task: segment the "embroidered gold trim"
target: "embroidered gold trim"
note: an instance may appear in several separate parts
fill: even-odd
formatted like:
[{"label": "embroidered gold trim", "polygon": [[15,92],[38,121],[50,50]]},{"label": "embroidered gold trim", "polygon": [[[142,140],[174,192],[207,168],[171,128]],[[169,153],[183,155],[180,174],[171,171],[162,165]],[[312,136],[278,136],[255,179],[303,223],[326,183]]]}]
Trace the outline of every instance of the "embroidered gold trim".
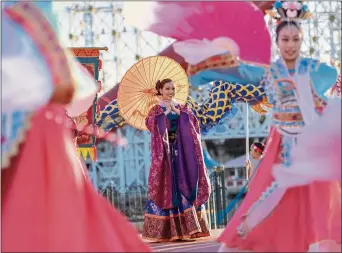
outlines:
[{"label": "embroidered gold trim", "polygon": [[101,50],[108,51],[108,47],[81,47],[77,48],[73,47],[74,48],[69,48],[76,57],[81,58],[87,58],[92,57],[97,58],[100,56],[100,52]]},{"label": "embroidered gold trim", "polygon": [[[321,98],[320,98],[315,89],[313,85],[312,80],[310,80],[310,84],[311,90],[314,100],[314,103],[317,110],[318,108],[318,110],[326,107],[327,103],[326,101]],[[273,67],[272,68],[275,72],[275,74],[277,78],[278,79],[280,75],[278,70],[278,66]],[[317,71],[320,64],[320,62],[318,61],[314,70],[315,71]],[[270,76],[273,82],[276,80],[273,78],[273,74],[269,71]],[[310,65],[310,69],[308,69],[309,72],[311,69],[312,61],[311,59]]]},{"label": "embroidered gold trim", "polygon": [[[176,214],[177,215],[173,214],[170,214],[170,216],[161,216],[153,214],[145,213],[144,215],[148,217],[159,219],[165,220],[173,218],[181,217],[185,215],[187,213],[192,211],[192,207],[190,208],[189,208],[185,210],[184,209],[184,213]],[[204,210],[202,211],[196,211],[197,215],[201,215],[202,213],[206,214],[206,211]]]},{"label": "embroidered gold trim", "polygon": [[[210,230],[209,232],[201,232],[200,229],[199,229],[189,232],[189,234],[185,236],[176,236],[172,237],[169,239],[158,239],[149,237],[142,235],[142,237],[143,239],[155,242],[168,242],[183,239],[187,239],[207,237],[211,236]],[[192,237],[192,235],[197,235],[196,237]]]},{"label": "embroidered gold trim", "polygon": [[303,122],[303,118],[301,114],[299,113],[292,113],[274,112],[273,115],[273,119],[280,120],[278,121],[293,122]]},{"label": "embroidered gold trim", "polygon": [[192,231],[188,234],[190,235],[182,236],[176,236],[172,237],[169,239],[158,239],[149,237],[142,235],[142,237],[143,239],[155,242],[168,242],[183,239],[192,239],[192,235],[198,235],[198,236],[194,238],[208,237],[212,234],[210,232],[204,233],[206,232],[200,232],[200,230],[198,229],[193,231]]},{"label": "embroidered gold trim", "polygon": [[194,75],[199,72],[209,69],[228,68],[235,67],[239,65],[238,57],[235,57],[229,54],[225,55],[214,56],[209,58],[195,65],[188,65],[187,74],[190,75]]}]

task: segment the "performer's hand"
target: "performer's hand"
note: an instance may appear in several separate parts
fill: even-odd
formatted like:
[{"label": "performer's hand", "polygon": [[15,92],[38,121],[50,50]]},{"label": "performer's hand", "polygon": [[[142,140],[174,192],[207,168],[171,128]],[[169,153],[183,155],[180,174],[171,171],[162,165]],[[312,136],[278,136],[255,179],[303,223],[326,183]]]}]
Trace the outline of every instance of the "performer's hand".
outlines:
[{"label": "performer's hand", "polygon": [[173,102],[170,103],[171,110],[175,112],[176,110],[175,106]]},{"label": "performer's hand", "polygon": [[171,107],[165,107],[167,108],[165,112],[164,111],[165,115],[168,115],[171,111]]},{"label": "performer's hand", "polygon": [[174,102],[171,102],[170,107],[171,105],[171,110],[179,115],[180,114],[180,110],[176,108]]},{"label": "performer's hand", "polygon": [[246,160],[245,162],[245,166],[247,169],[251,169],[251,165],[250,160]]},{"label": "performer's hand", "polygon": [[172,110],[170,105],[170,101],[163,101],[164,106],[166,107],[166,111],[164,112],[166,116],[167,115],[172,111],[170,110]]}]

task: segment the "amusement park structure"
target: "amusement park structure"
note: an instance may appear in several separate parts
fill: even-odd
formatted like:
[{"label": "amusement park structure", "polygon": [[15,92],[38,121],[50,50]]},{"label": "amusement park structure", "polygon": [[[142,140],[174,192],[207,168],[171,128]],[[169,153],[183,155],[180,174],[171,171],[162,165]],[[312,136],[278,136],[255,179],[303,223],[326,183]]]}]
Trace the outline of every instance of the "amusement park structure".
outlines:
[{"label": "amusement park structure", "polygon": [[[138,130],[126,125],[121,124],[119,117],[117,105],[111,103],[116,99],[118,84],[125,71],[138,60],[147,56],[160,55],[175,55],[170,46],[174,40],[167,38],[163,38],[149,32],[140,31],[125,24],[121,14],[124,7],[123,3],[117,2],[88,2],[73,2],[59,11],[59,20],[61,32],[77,58],[84,64],[93,64],[94,68],[89,66],[87,67],[89,71],[93,71],[95,81],[99,83],[99,92],[92,108],[83,116],[90,122],[96,124],[105,110],[110,110],[115,117],[106,117],[107,123],[117,127],[116,131],[128,140],[128,145],[124,147],[116,147],[106,142],[96,142],[95,138],[80,137],[78,142],[79,146],[79,153],[85,155],[90,175],[95,186],[100,190],[105,191],[109,186],[123,193],[134,186],[146,187],[150,161],[150,137],[148,132]],[[202,137],[206,164],[209,169],[222,165],[230,158],[243,155],[245,150],[245,138],[248,130],[249,137],[253,139],[262,139],[267,136],[269,119],[268,115],[256,114],[246,103],[236,104],[239,110],[233,118],[227,118],[218,126]],[[341,2],[337,1],[310,2],[309,5],[314,19],[305,25],[304,55],[320,58],[325,61],[340,60],[341,50]],[[191,89],[191,96],[199,104],[205,101],[208,97],[208,86],[203,86]],[[96,55],[93,60],[89,55],[83,55],[86,49],[80,47],[85,47]],[[239,149],[232,153],[225,152],[225,150],[233,149],[236,144],[240,145]],[[91,153],[97,143],[97,160]],[[262,7],[269,8],[271,1]],[[216,151],[218,159],[213,158]],[[273,34],[273,28],[270,23],[270,28]],[[183,64],[180,59],[174,59]],[[264,18],[268,23],[268,16]],[[99,50],[105,48],[109,50]]]}]

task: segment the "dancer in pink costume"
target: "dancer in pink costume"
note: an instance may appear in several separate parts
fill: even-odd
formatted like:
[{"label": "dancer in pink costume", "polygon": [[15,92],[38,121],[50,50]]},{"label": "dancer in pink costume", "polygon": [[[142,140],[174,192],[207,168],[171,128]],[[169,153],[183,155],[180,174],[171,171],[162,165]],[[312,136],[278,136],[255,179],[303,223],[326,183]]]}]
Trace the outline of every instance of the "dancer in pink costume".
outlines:
[{"label": "dancer in pink costume", "polygon": [[71,110],[76,114],[86,111],[90,105],[86,103],[95,97],[96,89],[93,81],[76,61],[62,49],[51,25],[54,17],[51,11],[51,2],[7,2],[2,7],[3,34],[2,39],[2,92],[2,134],[1,207],[2,251],[9,252],[150,252],[149,247],[144,244],[128,221],[103,198],[99,195],[88,180],[79,162],[71,134],[70,126],[65,125],[65,104],[71,105]]},{"label": "dancer in pink costume", "polygon": [[[273,170],[273,175],[279,186],[285,188],[307,185],[316,181],[341,181],[341,99],[337,98],[330,101],[321,118],[314,124],[305,129],[299,138],[298,144],[293,151],[293,164],[288,168],[279,168]],[[311,251],[341,252],[341,245],[332,244],[329,241],[313,246]],[[341,220],[332,220],[333,224],[335,221],[341,232]],[[312,218],[315,219],[321,219],[320,215]]]},{"label": "dancer in pink costume", "polygon": [[[310,184],[316,181],[333,181],[337,180],[341,182],[341,101],[338,97],[330,101],[323,114],[322,118],[306,129],[299,139],[300,139],[299,144],[294,148],[293,163],[289,168],[279,168],[273,170],[273,175],[279,186],[280,187],[287,188]],[[332,244],[328,242],[318,245],[313,249],[317,251],[336,252],[341,252],[342,250],[341,245]],[[339,220],[333,221],[339,225],[341,231],[341,221]],[[321,219],[319,216],[315,218]]]},{"label": "dancer in pink costume", "polygon": [[[318,121],[327,102],[324,93],[333,86],[337,78],[337,70],[319,61],[308,58],[302,58],[299,54],[303,38],[303,34],[298,20],[287,17],[278,24],[276,31],[276,41],[281,53],[281,58],[271,65],[269,78],[264,80],[265,88],[268,94],[269,101],[273,103],[272,114],[272,125],[270,134],[268,138],[264,155],[253,180],[250,185],[250,190],[239,208],[217,241],[222,242],[221,252],[251,251],[256,252],[289,252],[330,251],[339,249],[341,242],[341,190],[339,180],[324,182],[314,182],[301,187],[289,188],[280,187],[277,181],[272,177],[272,171],[284,170],[290,170],[293,163],[292,157],[296,144],[301,142],[302,132],[308,127]],[[277,2],[276,6],[283,18],[288,13],[301,17],[306,10],[303,6],[290,6]],[[291,8],[289,13],[285,7]],[[311,136],[315,140],[316,136]]]},{"label": "dancer in pink costume", "polygon": [[308,127],[301,135],[297,146],[295,147],[293,157],[293,163],[288,169],[281,168],[273,170],[273,174],[280,187],[293,187],[308,184],[317,181],[341,180],[341,99],[337,98],[330,101],[321,118],[314,124]]}]

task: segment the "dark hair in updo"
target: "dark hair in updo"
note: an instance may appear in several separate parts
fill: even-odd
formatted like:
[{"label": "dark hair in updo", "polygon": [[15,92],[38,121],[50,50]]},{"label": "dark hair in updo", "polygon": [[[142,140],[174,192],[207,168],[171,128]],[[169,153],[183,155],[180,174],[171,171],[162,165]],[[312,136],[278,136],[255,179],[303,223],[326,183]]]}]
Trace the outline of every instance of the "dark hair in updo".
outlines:
[{"label": "dark hair in updo", "polygon": [[301,28],[300,24],[294,21],[283,21],[277,25],[276,30],[276,42],[278,42],[279,36],[280,31],[287,26],[292,26],[292,25],[302,32],[302,28]]},{"label": "dark hair in updo", "polygon": [[155,90],[156,88],[157,94],[158,95],[163,95],[160,93],[160,89],[162,89],[166,83],[172,82],[172,80],[170,79],[163,79],[162,81],[158,80],[156,83]]},{"label": "dark hair in updo", "polygon": [[253,146],[253,145],[257,147],[258,148],[263,152],[265,148],[265,145],[261,142],[255,142],[251,145]]}]

